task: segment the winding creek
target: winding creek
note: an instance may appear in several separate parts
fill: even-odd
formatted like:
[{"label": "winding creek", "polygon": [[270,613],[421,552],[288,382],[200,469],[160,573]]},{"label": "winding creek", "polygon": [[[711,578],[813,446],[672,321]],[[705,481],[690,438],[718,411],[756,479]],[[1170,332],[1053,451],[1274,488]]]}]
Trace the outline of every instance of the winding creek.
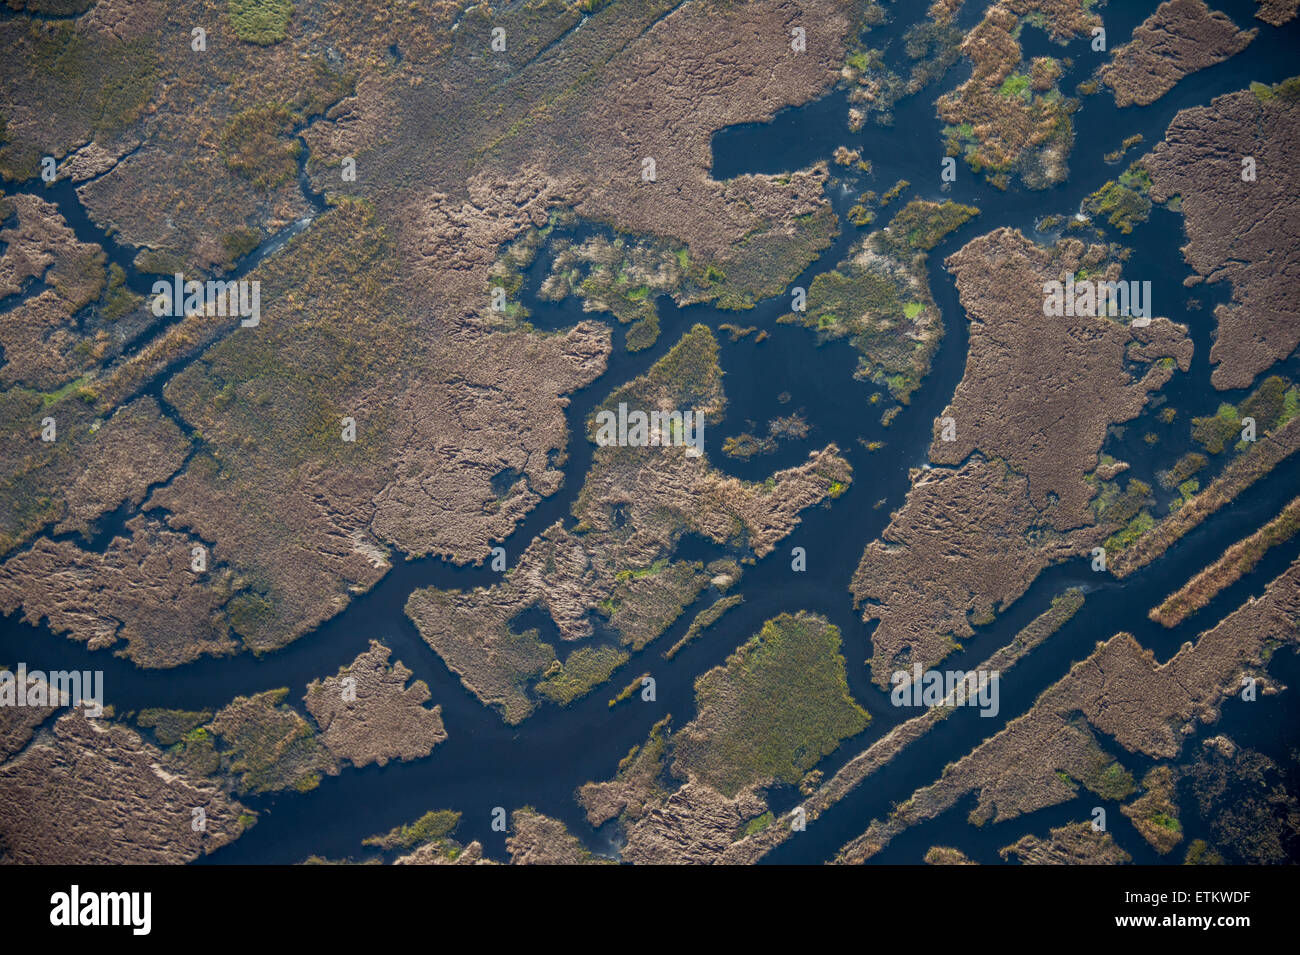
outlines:
[{"label": "winding creek", "polygon": [[[843,340],[818,346],[812,331],[775,323],[790,301],[782,294],[743,314],[658,300],[662,332],[654,347],[632,355],[623,348],[620,326],[605,374],[572,397],[565,486],[531,512],[504,544],[512,560],[548,525],[566,520],[593,457],[581,424],[611,389],[648,369],[693,323],[757,325],[770,333],[766,342],[720,340],[728,407],[726,420],[708,429],[710,461],[719,469],[752,480],[802,461],[810,450],[835,442],[854,467],[854,484],[839,500],[804,512],[800,526],[770,556],[747,568],[737,590],[745,600],[669,662],[661,657],[716,594],[707,590],[666,633],[616,671],[609,681],[565,709],[544,705],[516,728],[471,696],[420,637],[402,610],[410,591],[422,586],[461,589],[494,583],[495,572],[433,559],[399,560],[378,585],[329,622],[275,654],[204,660],[168,671],[148,671],[11,617],[0,619],[0,657],[43,669],[103,669],[108,700],[122,712],[154,706],[215,709],[237,696],[286,685],[299,703],[308,681],[332,674],[378,638],[427,685],[442,710],[449,738],[424,760],[345,770],[308,793],[245,798],[261,818],[242,838],[202,861],[210,863],[297,862],[312,854],[357,857],[363,839],[441,807],[464,812],[457,839],[482,841],[487,855],[505,860],[504,834],[490,831],[491,808],[530,805],[561,820],[595,852],[612,853],[613,825],[592,830],[572,795],[584,781],[610,778],[621,758],[667,713],[679,727],[694,715],[693,682],[778,613],[806,609],[823,614],[841,630],[851,692],[874,719],[819,766],[827,776],[914,711],[898,710],[867,679],[870,629],[853,608],[847,586],[867,542],[880,535],[909,488],[908,470],[925,463],[932,422],[950,399],[964,368],[967,320],[942,259],[977,235],[1006,224],[1032,235],[1035,221],[1048,213],[1073,214],[1084,197],[1161,139],[1176,111],[1259,81],[1276,82],[1291,75],[1300,23],[1278,31],[1252,20],[1254,3],[1215,2],[1241,26],[1255,23],[1261,33],[1242,54],[1185,79],[1152,106],[1116,110],[1107,95],[1088,97],[1077,114],[1068,182],[1046,191],[996,190],[961,167],[951,190],[939,191],[940,124],[933,112],[934,85],[897,105],[894,125],[848,133],[843,92],[783,113],[771,122],[723,129],[714,139],[715,176],[792,171],[826,158],[841,144],[860,149],[875,169],[861,187],[883,191],[900,178],[912,180],[912,195],[974,204],[982,212],[930,252],[928,278],[946,333],[923,387],[888,429],[881,425],[872,386],[851,378],[858,356]],[[961,710],[766,859],[773,862],[819,862],[1020,712],[1099,640],[1126,629],[1163,660],[1262,587],[1300,553],[1300,540],[1273,549],[1252,573],[1171,632],[1147,620],[1146,611],[1234,542],[1269,520],[1300,488],[1300,471],[1286,463],[1122,585],[1080,560],[1051,568],[945,666],[972,667],[1003,645],[1067,586],[1085,587],[1088,599],[1078,615],[1003,678],[1000,715],[990,720]],[[1181,415],[1204,414],[1244,394],[1211,390],[1207,357],[1213,333],[1212,307],[1230,291],[1222,286],[1197,287],[1204,307],[1186,311],[1181,218],[1157,206],[1150,220],[1119,240],[1134,249],[1124,277],[1153,280],[1155,313],[1188,325],[1197,348],[1191,371],[1175,376],[1162,392]],[[881,862],[915,862],[933,844],[956,845],[981,862],[999,862],[996,850],[1023,835],[1086,816],[1096,797],[1085,796],[1064,805],[976,831],[965,822],[966,803],[903,835],[878,857]],[[1216,728],[1272,755],[1295,745],[1295,691],[1249,704],[1229,701]],[[6,185],[5,193],[28,190],[55,202],[80,239],[102,244],[138,293],[152,282],[131,268],[131,254],[89,220],[70,183]],[[721,438],[799,408],[812,426],[807,438],[743,463],[720,454]],[[552,304],[533,297],[550,259],[544,252],[527,273],[522,296],[539,328],[561,328],[585,317],[575,298]],[[857,190],[827,189],[843,228],[835,242],[791,284],[807,287],[815,275],[834,267],[861,233],[843,219]],[[1075,58],[1060,84],[1067,95],[1099,61],[1083,38],[1062,49],[1026,27],[1025,56],[1048,52]],[[1114,3],[1103,11],[1113,46],[1123,41],[1150,10]],[[648,671],[657,679],[657,703],[634,700],[611,708],[606,701],[634,677]],[[1109,814],[1117,839],[1138,861],[1155,861],[1154,854],[1118,811]],[[245,274],[311,222],[304,218],[263,243],[235,271]],[[895,24],[870,36],[889,40],[924,13],[924,2],[894,4]],[[1141,469],[1140,425],[1105,449]],[[1140,132],[1146,141],[1115,167],[1101,159],[1125,137]],[[688,537],[677,554],[699,560],[725,555],[723,548]],[[1271,670],[1286,685],[1300,680],[1300,660],[1282,652]],[[778,812],[796,805],[797,792],[779,787],[770,796]],[[808,572],[792,573],[788,553],[794,545],[807,549]],[[324,206],[303,169],[304,194],[318,211]],[[1145,763],[1126,754],[1123,760],[1137,775]],[[965,67],[959,62],[941,85],[946,89]],[[886,442],[871,453],[857,439]],[[1295,356],[1284,372],[1300,375]]]}]

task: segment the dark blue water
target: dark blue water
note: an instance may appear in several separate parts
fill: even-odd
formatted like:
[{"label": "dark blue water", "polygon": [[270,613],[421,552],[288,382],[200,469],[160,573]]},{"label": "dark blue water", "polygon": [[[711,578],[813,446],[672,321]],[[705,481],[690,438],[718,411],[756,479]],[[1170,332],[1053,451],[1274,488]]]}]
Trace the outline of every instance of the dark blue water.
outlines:
[{"label": "dark blue water", "polygon": [[[604,376],[572,398],[566,487],[536,508],[505,543],[511,561],[547,526],[565,520],[592,458],[581,423],[612,388],[643,372],[694,323],[756,325],[770,332],[766,342],[720,340],[729,412],[708,436],[713,466],[751,480],[800,462],[809,451],[834,441],[854,466],[853,487],[834,503],[812,509],[776,553],[746,569],[739,588],[746,600],[669,662],[661,657],[716,595],[706,592],[665,635],[618,670],[606,684],[564,710],[545,704],[520,727],[509,727],[471,696],[422,640],[402,611],[407,597],[420,586],[460,589],[493,584],[495,572],[428,559],[403,561],[337,617],[275,655],[205,660],[164,672],[151,672],[10,618],[0,622],[0,658],[46,669],[103,669],[110,702],[122,713],[150,706],[219,707],[234,696],[286,685],[298,699],[310,680],[333,673],[378,638],[426,684],[442,710],[450,738],[423,761],[347,771],[311,792],[248,799],[262,818],[246,836],[210,857],[211,862],[297,862],[309,855],[358,856],[361,839],[441,807],[464,812],[457,838],[482,841],[488,854],[504,859],[504,835],[490,831],[491,810],[529,805],[561,819],[594,850],[610,851],[612,827],[592,831],[572,796],[583,781],[610,778],[619,760],[667,713],[680,727],[694,715],[693,682],[777,613],[806,609],[825,614],[842,631],[851,692],[873,715],[872,725],[823,761],[827,776],[901,719],[884,694],[869,684],[870,629],[852,608],[847,585],[866,543],[879,535],[909,488],[908,468],[925,463],[933,419],[949,401],[965,362],[968,326],[942,259],[976,235],[1005,224],[1027,232],[1046,213],[1068,213],[1115,172],[1100,157],[1137,131],[1153,146],[1176,111],[1257,81],[1275,82],[1287,76],[1298,30],[1266,27],[1245,54],[1188,78],[1153,106],[1116,111],[1108,96],[1090,97],[1076,115],[1070,180],[1047,191],[996,190],[961,167],[956,184],[940,189],[941,128],[931,101],[965,69],[956,64],[943,82],[897,104],[891,126],[848,132],[843,92],[783,113],[771,123],[733,127],[714,137],[715,176],[790,171],[826,159],[838,144],[861,149],[874,174],[827,190],[840,219],[859,191],[910,179],[911,195],[976,204],[983,212],[931,252],[928,270],[932,293],[944,317],[945,335],[923,387],[888,429],[879,422],[885,403],[869,404],[875,387],[852,379],[857,355],[844,341],[818,345],[811,331],[774,323],[789,305],[784,294],[740,314],[658,300],[662,332],[656,346],[634,355],[617,346]],[[769,857],[769,862],[820,862],[980,740],[1026,709],[1042,690],[1117,629],[1130,630],[1162,660],[1263,586],[1300,552],[1300,542],[1275,549],[1256,570],[1175,631],[1151,625],[1145,612],[1231,543],[1262,524],[1300,490],[1300,473],[1284,466],[1122,585],[1075,562],[1050,569],[995,622],[981,629],[951,664],[962,668],[982,661],[1070,585],[1088,589],[1085,609],[1003,679],[1001,715],[992,721],[962,710]],[[1105,449],[1133,463],[1152,457],[1164,468],[1180,453],[1188,415],[1212,413],[1221,398],[1208,384],[1213,305],[1228,293],[1222,287],[1196,290],[1205,307],[1187,311],[1179,222],[1161,209],[1123,242],[1135,249],[1124,276],[1155,282],[1155,313],[1189,325],[1198,350],[1191,370],[1164,389],[1180,418],[1157,451],[1130,443],[1157,426],[1149,413]],[[880,861],[917,861],[930,844],[957,845],[984,862],[1020,834],[1088,815],[1081,802],[979,832],[965,824],[965,805],[897,840]],[[743,463],[717,453],[722,438],[797,409],[812,425],[808,437]],[[1060,82],[1067,94],[1099,61],[1081,40],[1062,48],[1027,26],[1021,38],[1027,52],[1074,56],[1075,66]],[[905,74],[899,39],[925,3],[892,4],[893,24],[873,33]],[[571,300],[527,303],[538,327],[564,327],[588,316]],[[792,285],[803,285],[838,262],[861,232],[846,224],[837,239]],[[611,709],[605,702],[634,677],[648,671],[657,679],[657,703],[632,700]],[[67,186],[44,191],[83,236],[100,236]],[[1103,11],[1113,47],[1150,11],[1132,4]],[[1117,811],[1108,814],[1118,839],[1141,862],[1145,845]],[[678,556],[699,560],[728,555],[726,549],[692,538],[680,544]],[[1277,726],[1239,717],[1241,741]],[[807,573],[790,571],[789,549],[807,549]],[[1218,4],[1246,26],[1252,4]],[[778,789],[771,798],[778,811],[795,804],[795,793]],[[268,242],[239,267],[242,273],[276,249]],[[131,252],[109,245],[113,260],[128,266]],[[545,265],[544,254],[525,284],[533,290]],[[867,452],[857,439],[886,442],[881,452]]]}]

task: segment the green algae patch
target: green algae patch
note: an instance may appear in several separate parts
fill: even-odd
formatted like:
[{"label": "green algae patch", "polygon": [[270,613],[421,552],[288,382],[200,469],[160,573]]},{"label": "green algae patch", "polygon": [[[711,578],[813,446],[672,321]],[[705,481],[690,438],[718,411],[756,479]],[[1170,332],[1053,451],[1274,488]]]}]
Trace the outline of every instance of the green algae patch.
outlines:
[{"label": "green algae patch", "polygon": [[319,785],[321,773],[337,772],[336,763],[323,746],[314,728],[298,711],[282,703],[288,692],[287,687],[247,697],[237,698],[221,710],[205,730],[218,736],[222,745],[219,750],[222,771],[234,780],[236,790],[241,793],[260,793],[288,789],[307,791]]},{"label": "green algae patch", "polygon": [[909,202],[891,220],[881,239],[882,247],[901,255],[908,251],[928,251],[934,248],[940,241],[979,213],[978,208],[950,201],[938,202],[917,199]]},{"label": "green algae patch", "polygon": [[293,11],[293,0],[228,0],[228,11],[236,34],[241,40],[263,46],[271,45],[285,39]]},{"label": "green algae patch", "polygon": [[782,294],[788,285],[832,243],[838,231],[838,220],[832,209],[826,207],[794,218],[787,223],[780,222],[759,229],[739,240],[716,262],[701,270],[697,264],[690,277],[700,289],[699,297],[702,301],[712,299],[719,309],[738,311],[753,308],[759,300]]},{"label": "green algae patch", "polygon": [[1278,429],[1295,415],[1297,393],[1287,378],[1274,375],[1263,380],[1258,388],[1236,406],[1226,402],[1221,404],[1214,415],[1192,418],[1192,439],[1212,455],[1220,454],[1228,446],[1235,443],[1241,449],[1240,433],[1244,427],[1243,420],[1248,417],[1254,420],[1257,438]]},{"label": "green algae patch", "polygon": [[1170,766],[1158,766],[1147,773],[1142,782],[1144,794],[1133,802],[1121,808],[1122,812],[1131,819],[1135,827],[1147,842],[1161,855],[1168,854],[1183,837],[1182,826],[1178,818],[1178,809],[1175,801],[1176,779]]},{"label": "green algae patch", "polygon": [[1271,432],[1287,422],[1295,414],[1296,392],[1288,379],[1276,375],[1266,378],[1254,392],[1240,404],[1241,415],[1255,418],[1257,431]]},{"label": "green algae patch", "polygon": [[660,559],[648,568],[620,571],[615,575],[616,583],[606,604],[599,609],[608,614],[610,624],[621,632],[624,643],[639,651],[662,634],[698,596],[708,584],[711,574],[705,573],[703,563],[679,561],[670,563],[667,559]]},{"label": "green algae patch", "polygon": [[253,251],[260,242],[260,233],[256,230],[244,226],[240,226],[222,236],[222,247],[231,263],[245,256]]},{"label": "green algae patch", "polygon": [[153,708],[140,711],[136,721],[138,726],[152,729],[157,742],[166,749],[168,756],[186,772],[204,776],[214,775],[221,769],[221,758],[217,751],[214,734],[205,726],[213,717],[212,711],[189,711]]},{"label": "green algae patch", "polygon": [[809,286],[806,311],[782,317],[781,323],[795,322],[817,331],[821,340],[847,336],[861,357],[856,375],[888,389],[891,396],[905,404],[920,386],[944,330],[925,278],[926,253],[980,211],[976,208],[949,201],[942,202],[914,199],[898,210],[887,227],[865,236],[833,270],[819,274]]},{"label": "green algae patch", "polygon": [[221,153],[227,167],[233,172],[249,180],[255,185],[265,189],[271,189],[291,179],[296,173],[296,163],[300,145],[290,137],[294,124],[294,114],[284,104],[263,104],[244,111],[232,118],[223,131],[221,139]]},{"label": "green algae patch", "polygon": [[392,829],[386,834],[367,837],[362,843],[365,846],[373,846],[388,850],[393,849],[411,849],[418,845],[433,841],[441,841],[451,834],[459,824],[462,813],[450,810],[429,811],[413,823],[401,825]]},{"label": "green algae patch", "polygon": [[109,265],[109,280],[99,308],[100,314],[106,321],[114,322],[131,313],[143,303],[143,297],[134,293],[125,285],[126,273],[116,262]]},{"label": "green algae patch", "polygon": [[[1137,789],[1133,776],[1121,763],[1111,757],[1094,740],[1088,748],[1088,753],[1080,774],[1078,782],[1101,798],[1109,800],[1120,800],[1132,795]],[[1092,735],[1084,721],[1078,719],[1075,724],[1081,732],[1092,739]]]},{"label": "green algae patch", "polygon": [[1221,865],[1225,863],[1222,855],[1215,850],[1204,840],[1197,839],[1190,842],[1183,865]]},{"label": "green algae patch", "polygon": [[784,614],[765,623],[761,631],[727,659],[726,663],[700,676],[696,682],[697,717],[676,736],[674,772],[695,777],[730,797],[750,785],[773,779],[793,785],[844,739],[862,731],[870,721],[869,714],[853,700],[848,688],[839,630],[820,616],[803,612],[793,615]]},{"label": "green algae patch", "polygon": [[1013,74],[1005,79],[999,89],[999,95],[1006,98],[1019,96],[1027,101],[1031,98],[1030,88],[1030,77],[1022,74]]},{"label": "green algae patch", "polygon": [[1158,472],[1157,476],[1162,486],[1168,489],[1179,486],[1206,467],[1209,460],[1203,455],[1197,452],[1189,452],[1177,460],[1170,470]]},{"label": "green algae patch", "polygon": [[1098,495],[1092,503],[1093,510],[1098,522],[1102,524],[1124,525],[1136,517],[1143,508],[1154,503],[1151,486],[1139,479],[1129,479],[1122,491],[1118,481],[1109,481],[1101,483]]},{"label": "green algae patch", "polygon": [[1110,181],[1084,200],[1083,207],[1088,214],[1105,217],[1110,225],[1126,235],[1131,233],[1134,226],[1147,220],[1152,204],[1148,197],[1151,185],[1151,177],[1141,168],[1135,164],[1115,181]]},{"label": "green algae patch", "polygon": [[1148,510],[1143,510],[1128,522],[1124,528],[1107,538],[1104,545],[1107,554],[1115,554],[1121,552],[1130,546],[1146,533],[1156,526],[1155,520]]},{"label": "green algae patch", "polygon": [[185,740],[189,735],[212,719],[213,713],[209,711],[190,711],[149,708],[141,711],[136,720],[137,724],[142,727],[153,729],[155,737],[160,744],[169,746]]},{"label": "green algae patch", "polygon": [[531,265],[542,245],[549,241],[554,255],[550,272],[538,295],[545,301],[560,301],[571,295],[582,298],[586,311],[611,313],[619,323],[630,326],[624,343],[632,353],[653,346],[660,332],[655,300],[659,294],[670,294],[680,301],[687,288],[695,288],[689,277],[689,256],[687,250],[660,239],[594,235],[580,242],[563,237],[554,238],[552,223],[543,228],[532,228],[514,242],[493,268],[492,280],[514,297],[522,284],[522,270]]},{"label": "green algae patch", "polygon": [[719,345],[713,333],[706,325],[696,324],[670,350],[643,375],[615,390],[593,413],[589,423],[589,436],[594,440],[596,415],[602,410],[616,411],[620,403],[626,403],[629,408],[646,410],[666,407],[681,410],[698,410],[713,418],[720,415],[725,403],[722,387],[722,373],[719,361]]},{"label": "green algae patch", "polygon": [[546,676],[535,688],[539,695],[561,705],[566,705],[587,694],[596,686],[606,681],[616,669],[630,658],[627,653],[610,646],[581,647],[573,652],[563,664],[553,664]]}]

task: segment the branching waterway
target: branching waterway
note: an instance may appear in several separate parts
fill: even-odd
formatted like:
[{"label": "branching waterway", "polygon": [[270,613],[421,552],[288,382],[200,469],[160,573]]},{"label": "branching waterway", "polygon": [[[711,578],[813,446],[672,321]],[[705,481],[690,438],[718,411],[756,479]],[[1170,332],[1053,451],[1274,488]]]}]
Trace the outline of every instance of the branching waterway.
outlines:
[{"label": "branching waterway", "polygon": [[[572,522],[570,510],[593,458],[582,423],[615,386],[645,372],[693,323],[755,325],[770,333],[766,341],[720,339],[728,418],[710,427],[707,448],[713,466],[751,481],[802,461],[810,450],[835,442],[854,467],[853,485],[840,499],[810,510],[776,552],[746,569],[737,590],[745,600],[668,662],[662,656],[713,597],[707,591],[665,634],[618,669],[608,682],[566,708],[544,705],[520,726],[510,727],[472,696],[420,637],[402,609],[414,588],[490,586],[500,575],[435,559],[399,560],[373,590],[355,599],[339,616],[275,654],[203,660],[168,671],[148,671],[11,617],[0,621],[0,660],[24,660],[33,669],[103,669],[108,700],[121,713],[149,707],[218,708],[235,696],[283,686],[299,701],[309,681],[335,673],[376,639],[385,643],[441,703],[449,738],[423,760],[341,772],[310,792],[247,798],[261,818],[243,837],[204,860],[212,863],[297,862],[313,854],[336,858],[359,855],[362,839],[443,807],[463,812],[457,839],[482,841],[487,855],[505,859],[504,834],[490,830],[492,808],[529,806],[560,819],[593,850],[610,854],[614,829],[592,830],[573,796],[582,782],[611,778],[620,759],[667,713],[680,727],[695,714],[693,682],[779,613],[810,609],[841,628],[851,692],[874,717],[865,732],[846,741],[819,766],[827,776],[908,715],[869,682],[870,630],[852,606],[848,585],[866,544],[880,535],[909,488],[909,468],[926,465],[933,420],[951,399],[966,362],[967,320],[942,260],[975,236],[1003,225],[1033,234],[1035,221],[1050,213],[1073,215],[1086,195],[1123,170],[1101,159],[1136,132],[1152,147],[1177,111],[1258,81],[1275,83],[1294,71],[1295,23],[1285,31],[1264,27],[1246,52],[1189,77],[1150,107],[1117,110],[1107,95],[1089,97],[1076,115],[1068,181],[1050,190],[996,189],[961,167],[956,182],[941,190],[942,137],[932,100],[967,68],[959,62],[942,82],[898,103],[893,125],[849,133],[844,92],[783,113],[771,122],[723,129],[714,139],[715,176],[789,172],[829,158],[838,145],[859,149],[874,169],[863,187],[884,191],[899,179],[911,180],[913,196],[973,204],[981,213],[931,251],[927,274],[946,332],[923,386],[888,428],[882,424],[872,385],[853,379],[858,354],[843,340],[819,345],[812,331],[775,322],[789,310],[788,292],[741,314],[658,299],[662,332],[654,348],[629,354],[620,327],[606,373],[572,398],[565,487],[534,510],[504,544],[511,560],[553,522]],[[819,862],[1028,706],[1100,640],[1126,629],[1161,660],[1255,593],[1300,553],[1300,541],[1273,549],[1254,571],[1176,629],[1167,631],[1147,619],[1147,611],[1231,544],[1268,521],[1300,488],[1300,471],[1284,465],[1170,549],[1163,558],[1119,583],[1080,560],[1052,568],[949,661],[953,668],[975,667],[1072,585],[1088,591],[1083,610],[1006,675],[995,719],[962,709],[769,856],[768,862]],[[1213,333],[1213,306],[1229,294],[1221,285],[1198,290],[1207,307],[1187,311],[1180,218],[1161,208],[1120,242],[1134,249],[1124,276],[1153,281],[1155,313],[1189,326],[1197,351],[1189,373],[1176,375],[1163,392],[1181,416],[1206,413],[1242,395],[1212,391],[1207,357]],[[930,844],[958,845],[981,862],[998,862],[997,850],[1025,833],[1088,817],[1092,796],[1023,819],[975,831],[965,823],[966,803],[897,839],[879,860],[916,862]],[[1221,725],[1268,753],[1294,745],[1294,691],[1253,704],[1228,703]],[[5,190],[35,192],[56,203],[79,237],[103,245],[137,292],[150,285],[131,265],[131,255],[88,218],[70,184],[25,183]],[[720,454],[721,439],[799,409],[811,426],[807,437],[741,463]],[[589,317],[574,298],[553,304],[534,296],[550,260],[544,252],[528,272],[521,296],[538,328],[560,328]],[[833,187],[827,191],[843,226],[835,242],[791,284],[804,286],[839,262],[860,234],[844,219],[854,191]],[[1062,49],[1028,26],[1022,38],[1026,51],[1074,58],[1060,85],[1068,91],[1100,62],[1083,39]],[[907,70],[896,39],[924,14],[925,2],[892,4],[895,24],[870,36],[890,41],[894,69]],[[1114,3],[1103,11],[1112,44],[1120,43],[1150,11]],[[657,701],[606,704],[619,689],[645,671],[657,679]],[[1119,842],[1140,861],[1155,860],[1126,818],[1114,811],[1110,817]],[[1105,448],[1124,461],[1142,458],[1138,426]],[[712,560],[725,548],[688,536],[676,556]],[[268,240],[239,265],[241,276],[290,239],[292,230]],[[1294,655],[1279,654],[1273,670],[1287,684],[1300,677]],[[1252,22],[1253,3],[1216,3],[1242,26]],[[797,803],[796,791],[773,790],[772,807],[781,812]],[[790,547],[807,551],[807,571],[791,571]],[[304,174],[304,195],[320,209]]]}]

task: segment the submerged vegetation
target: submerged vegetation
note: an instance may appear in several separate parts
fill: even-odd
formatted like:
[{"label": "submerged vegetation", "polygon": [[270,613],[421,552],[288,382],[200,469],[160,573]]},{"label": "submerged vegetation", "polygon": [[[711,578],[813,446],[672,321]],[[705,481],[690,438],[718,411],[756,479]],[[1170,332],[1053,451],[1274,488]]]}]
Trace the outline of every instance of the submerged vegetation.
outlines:
[{"label": "submerged vegetation", "polygon": [[906,404],[926,374],[944,329],[927,283],[925,253],[978,213],[977,209],[950,201],[942,202],[915,199],[898,210],[886,228],[872,232],[857,243],[845,259],[832,270],[817,275],[808,291],[806,312],[783,316],[782,322],[799,322],[825,338],[847,337],[861,355],[858,375],[885,387],[894,398]]},{"label": "submerged vegetation", "polygon": [[1109,181],[1099,189],[1084,200],[1083,208],[1089,215],[1104,216],[1111,225],[1125,235],[1131,233],[1134,226],[1146,220],[1150,213],[1152,205],[1149,195],[1151,184],[1151,178],[1142,167],[1135,163],[1115,181]]},{"label": "submerged vegetation", "polygon": [[1256,439],[1281,427],[1294,418],[1300,408],[1300,391],[1286,378],[1275,374],[1264,379],[1257,388],[1237,406],[1226,402],[1222,403],[1214,415],[1192,418],[1192,439],[1212,455],[1218,455],[1231,445],[1240,452],[1248,444],[1242,435],[1246,427],[1245,419],[1252,419]]}]

